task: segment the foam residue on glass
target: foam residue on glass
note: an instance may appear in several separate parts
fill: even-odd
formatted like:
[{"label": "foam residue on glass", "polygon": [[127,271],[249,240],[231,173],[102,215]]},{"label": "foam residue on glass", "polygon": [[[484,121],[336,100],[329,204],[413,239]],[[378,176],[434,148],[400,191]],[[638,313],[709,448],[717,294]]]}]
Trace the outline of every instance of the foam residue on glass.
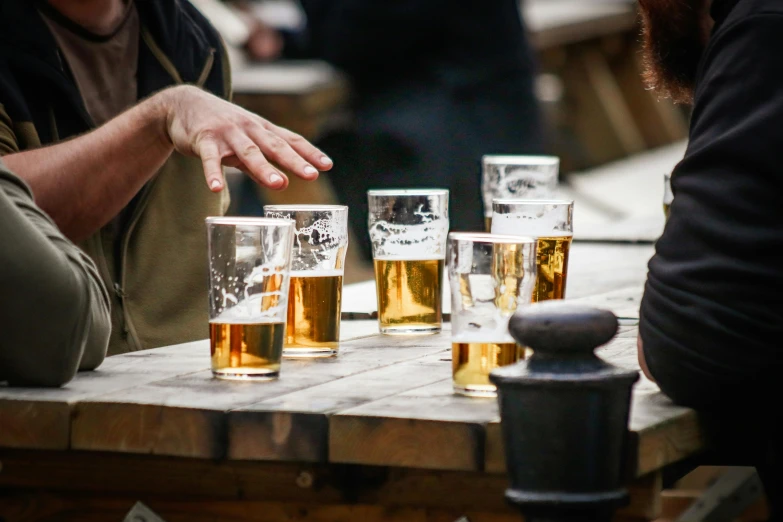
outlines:
[{"label": "foam residue on glass", "polygon": [[569,204],[564,202],[550,203],[532,203],[528,205],[516,205],[509,203],[506,208],[496,202],[496,208],[492,215],[492,223],[491,230],[492,234],[515,235],[527,235],[543,237],[565,237],[573,235],[573,217],[570,208],[563,208]]},{"label": "foam residue on glass", "polygon": [[422,260],[441,259],[445,258],[445,250],[449,224],[448,217],[431,211],[425,211],[425,204],[420,204],[411,213],[416,217],[407,224],[393,223],[385,219],[370,222],[369,233],[373,248],[373,257],[378,260],[389,259]]},{"label": "foam residue on glass", "polygon": [[337,272],[337,275],[342,275],[344,271],[343,261],[348,242],[347,231],[347,212],[321,212],[328,215],[322,218],[316,218],[304,226],[294,218],[297,211],[281,211],[271,210],[266,212],[266,217],[290,219],[294,221],[294,249],[292,255],[292,271],[299,273],[318,272],[320,276],[324,276],[326,271]]},{"label": "foam residue on glass", "polygon": [[280,243],[290,240],[290,236],[283,231],[275,231],[269,232],[253,227],[236,226],[233,231],[224,236],[228,250],[216,249],[210,262],[211,286],[210,290],[211,306],[211,322],[228,322],[236,324],[249,324],[273,322],[284,320],[287,307],[290,261],[287,257],[291,252]]},{"label": "foam residue on glass", "polygon": [[[508,332],[508,321],[517,310],[530,302],[535,283],[535,242],[516,246],[483,244],[467,241],[451,242],[449,256],[449,275],[452,298],[451,320],[452,324],[452,342],[467,343],[511,343],[515,342]],[[517,267],[513,269],[500,263],[504,248],[516,249]]]},{"label": "foam residue on glass", "polygon": [[[542,199],[551,198],[557,189],[559,172],[559,161],[554,159],[548,162],[535,161],[539,157],[532,157],[529,163],[525,164],[523,159],[518,158],[516,162],[506,164],[484,158],[482,172],[482,192],[484,203],[485,215],[491,214],[492,204],[493,199]],[[512,162],[514,157],[508,157],[507,161]]]}]

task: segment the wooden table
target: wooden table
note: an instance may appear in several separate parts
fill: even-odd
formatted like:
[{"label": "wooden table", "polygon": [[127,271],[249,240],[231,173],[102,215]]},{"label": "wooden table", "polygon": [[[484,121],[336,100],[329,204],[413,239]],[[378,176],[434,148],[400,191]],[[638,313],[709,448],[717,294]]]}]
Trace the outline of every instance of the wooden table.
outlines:
[{"label": "wooden table", "polygon": [[[0,519],[10,522],[41,520],[93,522],[121,519],[136,501],[142,501],[167,521],[315,521],[454,522],[464,515],[472,522],[516,521],[521,519],[504,501],[506,482],[496,401],[463,397],[452,394],[449,324],[440,335],[404,338],[380,337],[375,321],[343,321],[340,356],[322,361],[284,360],[281,379],[268,383],[238,383],[213,379],[209,370],[208,340],[111,357],[95,372],[82,374],[64,389],[0,389]],[[704,446],[694,411],[673,406],[649,381],[636,385],[631,415],[632,445],[627,461],[632,504],[621,513],[624,519],[653,520],[660,509],[661,469],[699,451]],[[598,352],[609,361],[626,368],[637,368],[635,319],[646,260],[652,252],[652,246],[574,244],[573,296],[629,317],[616,338]]]}]

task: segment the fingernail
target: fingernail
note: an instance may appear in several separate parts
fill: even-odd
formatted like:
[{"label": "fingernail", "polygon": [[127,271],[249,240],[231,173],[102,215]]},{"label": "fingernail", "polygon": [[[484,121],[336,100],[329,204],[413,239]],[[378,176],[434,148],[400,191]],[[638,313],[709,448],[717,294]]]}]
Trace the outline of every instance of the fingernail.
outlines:
[{"label": "fingernail", "polygon": [[304,168],[304,173],[307,175],[311,176],[316,175],[318,174],[318,170],[312,166],[309,165]]},{"label": "fingernail", "polygon": [[212,181],[210,185],[211,189],[216,189],[220,187],[221,185],[220,181],[216,179]]},{"label": "fingernail", "polygon": [[332,160],[328,157],[324,155],[320,159],[321,164],[324,165],[328,165],[332,164]]},{"label": "fingernail", "polygon": [[283,177],[278,174],[274,173],[270,175],[269,180],[271,184],[275,185],[283,181]]}]

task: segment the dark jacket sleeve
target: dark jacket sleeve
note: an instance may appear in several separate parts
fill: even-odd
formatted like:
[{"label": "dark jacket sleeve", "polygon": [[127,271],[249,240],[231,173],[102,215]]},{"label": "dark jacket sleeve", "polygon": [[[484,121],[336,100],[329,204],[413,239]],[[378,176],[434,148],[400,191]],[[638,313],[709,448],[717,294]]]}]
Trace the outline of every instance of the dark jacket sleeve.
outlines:
[{"label": "dark jacket sleeve", "polygon": [[89,370],[98,367],[105,357],[110,330],[109,299],[92,262],[85,254],[62,235],[51,220],[34,203],[29,188],[7,170],[0,161],[0,277],[2,296],[0,302],[0,328],[3,333],[0,343],[0,381],[7,380],[11,385],[60,386],[70,381],[78,370]]},{"label": "dark jacket sleeve", "polygon": [[783,16],[776,14],[754,15],[719,29],[712,39],[702,63],[695,100],[689,145],[684,158],[671,175],[674,195],[670,217],[649,266],[649,273],[641,308],[640,331],[648,364],[661,389],[674,399],[689,406],[704,407],[719,403],[726,395],[752,389],[783,366],[783,167],[783,54]]}]

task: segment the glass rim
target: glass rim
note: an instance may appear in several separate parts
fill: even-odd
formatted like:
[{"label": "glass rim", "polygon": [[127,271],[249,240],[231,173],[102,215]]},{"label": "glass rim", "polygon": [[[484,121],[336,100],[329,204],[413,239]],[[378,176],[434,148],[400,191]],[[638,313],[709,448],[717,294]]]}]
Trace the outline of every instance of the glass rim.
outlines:
[{"label": "glass rim", "polygon": [[400,188],[398,189],[371,189],[367,191],[367,196],[417,196],[440,195],[449,195],[449,189],[437,188]]},{"label": "glass rim", "polygon": [[551,155],[521,155],[499,154],[482,155],[482,163],[489,164],[522,165],[543,165],[550,166],[560,163],[560,157]]},{"label": "glass rim", "polygon": [[495,204],[508,205],[574,205],[574,199],[525,199],[521,198],[517,199],[511,198],[496,198],[492,200],[493,208]]},{"label": "glass rim", "polygon": [[450,232],[448,235],[448,241],[468,241],[482,243],[515,244],[528,244],[537,242],[539,240],[535,236],[525,235],[518,236],[507,234],[496,234],[480,232]]},{"label": "glass rim", "polygon": [[268,211],[344,211],[348,211],[349,207],[346,205],[311,204],[310,204],[271,204],[263,206],[264,212]]},{"label": "glass rim", "polygon": [[204,219],[207,225],[228,225],[269,226],[282,226],[293,227],[294,221],[290,219],[284,218],[256,217],[242,217],[220,216],[210,216]]}]

